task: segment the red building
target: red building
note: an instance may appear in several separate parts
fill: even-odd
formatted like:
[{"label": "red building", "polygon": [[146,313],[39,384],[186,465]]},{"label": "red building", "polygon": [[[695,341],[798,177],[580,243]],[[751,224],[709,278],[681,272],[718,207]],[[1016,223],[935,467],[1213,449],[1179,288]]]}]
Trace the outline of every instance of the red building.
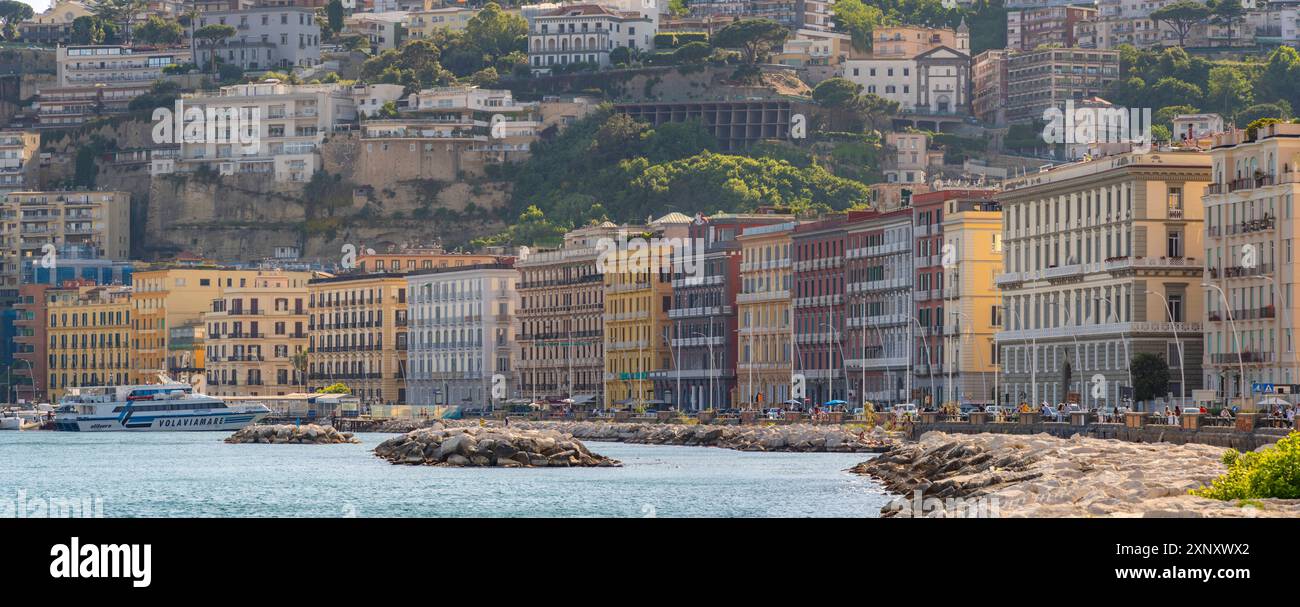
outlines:
[{"label": "red building", "polygon": [[51,286],[42,284],[24,284],[18,288],[18,299],[14,306],[16,310],[14,344],[14,383],[18,386],[16,398],[39,402],[48,398],[47,379],[48,373],[46,328],[48,324],[46,300],[46,292]]},{"label": "red building", "polygon": [[806,381],[805,404],[813,407],[834,399],[849,400],[845,355],[845,244],[847,215],[839,215],[830,218],[797,226],[792,235],[792,274],[793,280],[792,307],[794,322],[795,373],[804,375]]}]

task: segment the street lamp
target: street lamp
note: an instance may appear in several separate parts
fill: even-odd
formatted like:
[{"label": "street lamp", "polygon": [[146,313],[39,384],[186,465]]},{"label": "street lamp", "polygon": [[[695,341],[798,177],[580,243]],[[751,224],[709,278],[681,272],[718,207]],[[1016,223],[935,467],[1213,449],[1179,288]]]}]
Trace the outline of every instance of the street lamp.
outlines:
[{"label": "street lamp", "polygon": [[1179,356],[1180,384],[1180,400],[1186,406],[1185,356],[1183,345],[1178,334],[1177,323],[1172,314],[1172,308],[1166,296],[1158,291],[1146,290],[1144,294],[1154,294],[1160,297],[1164,303],[1168,318],[1173,330],[1176,346],[1178,348]]},{"label": "street lamp", "polygon": [[[714,374],[713,370],[714,358],[711,337],[698,331],[694,331],[691,336],[697,336],[705,338],[708,349],[709,360],[707,368],[709,389],[708,404],[708,409],[713,411],[714,385]],[[710,323],[710,332],[712,332],[712,323]]]},{"label": "street lamp", "polygon": [[[1037,357],[1037,352],[1036,337],[1031,334],[1030,340],[1031,342],[1031,373],[1031,396],[1034,406],[1038,405],[1037,392],[1036,370],[1038,362]],[[1019,312],[1018,308],[1013,305],[1008,308],[1016,315],[1017,325],[1022,331],[1029,331],[1024,322],[1023,316]]]},{"label": "street lamp", "polygon": [[1223,289],[1217,285],[1202,282],[1201,285],[1204,288],[1213,288],[1218,291],[1224,304],[1228,321],[1234,337],[1234,343],[1236,347],[1240,373],[1239,388],[1239,395],[1242,399],[1244,407],[1246,398],[1245,393],[1245,388],[1246,376],[1240,341],[1235,324],[1230,304]]},{"label": "street lamp", "polygon": [[[674,363],[676,379],[676,393],[675,404],[679,410],[684,412],[684,406],[682,402],[681,383],[680,348],[679,344],[674,354]],[[672,352],[673,346],[672,342],[667,335],[661,337]]]},{"label": "street lamp", "polygon": [[[1265,275],[1259,275],[1258,277],[1268,281],[1271,285],[1278,302],[1283,304],[1281,294],[1276,283],[1273,278]],[[1297,352],[1291,343],[1291,339],[1287,339],[1288,346],[1291,346],[1293,357],[1298,366],[1300,366],[1300,352]],[[1286,311],[1290,315],[1290,307],[1289,302],[1286,302]],[[1286,321],[1289,326],[1292,319],[1280,319]],[[1294,326],[1291,330],[1294,331]]]},{"label": "street lamp", "polygon": [[[933,370],[933,354],[929,344],[929,340],[924,338],[928,336],[922,335],[922,345],[926,348],[927,366],[930,378],[930,386],[932,393],[935,386],[935,382]],[[924,335],[924,327],[920,326],[919,319],[912,315],[909,309],[909,318]],[[907,372],[909,379],[912,374],[912,370],[910,364]]]},{"label": "street lamp", "polygon": [[[1128,338],[1126,332],[1120,331],[1121,340],[1124,345],[1125,349],[1126,366],[1129,380],[1128,384],[1130,388],[1134,388],[1134,384],[1132,374],[1132,361]],[[1098,302],[1103,302],[1107,304],[1107,308],[1109,312],[1108,318],[1113,318],[1116,325],[1120,322],[1115,305],[1109,299],[1098,296],[1094,296],[1092,299]],[[1133,394],[1135,399],[1136,393]]]},{"label": "street lamp", "polygon": [[[1076,331],[1070,331],[1070,334],[1073,339],[1075,346],[1075,362],[1082,365],[1082,360],[1080,357],[1080,345]],[[1065,315],[1070,317],[1070,311],[1069,306],[1063,306],[1057,301],[1052,301],[1051,305],[1064,311]],[[1083,399],[1086,410],[1087,400],[1087,395],[1084,389],[1084,383],[1081,376],[1080,383],[1080,397]],[[1067,325],[1074,324],[1067,321]]]},{"label": "street lamp", "polygon": [[[821,327],[827,328],[831,338],[830,341],[836,344],[841,355],[842,371],[844,375],[845,397],[847,402],[849,388],[848,380],[847,365],[842,343],[842,339],[838,340],[835,339],[835,328],[829,323],[821,323]],[[834,400],[833,393],[833,379],[830,375],[831,369],[828,363],[828,400]],[[828,350],[828,355],[832,354]]]},{"label": "street lamp", "polygon": [[[974,322],[972,317],[965,313],[958,311],[953,311],[952,314],[960,319],[964,318],[969,322],[968,327],[967,334],[969,342],[973,342],[973,328]],[[979,372],[984,394],[987,394],[987,381],[985,377],[985,373]],[[980,367],[984,364],[982,358],[982,351],[976,345],[975,349]],[[961,331],[959,327],[958,336],[958,344],[960,344]]]}]

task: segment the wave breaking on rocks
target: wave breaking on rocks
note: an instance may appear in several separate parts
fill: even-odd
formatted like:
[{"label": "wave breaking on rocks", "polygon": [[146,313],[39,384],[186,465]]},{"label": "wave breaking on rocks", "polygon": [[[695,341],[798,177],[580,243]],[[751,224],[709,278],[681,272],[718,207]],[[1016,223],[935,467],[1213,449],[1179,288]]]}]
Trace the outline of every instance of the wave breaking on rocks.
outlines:
[{"label": "wave breaking on rocks", "polygon": [[359,443],[352,433],[339,431],[331,426],[321,426],[316,424],[298,425],[280,424],[282,425],[252,425],[244,427],[225,439],[225,443],[240,444],[254,443],[277,444],[326,444]]},{"label": "wave breaking on rocks", "polygon": [[1246,503],[1226,502],[1188,495],[1188,490],[1205,486],[1227,470],[1221,461],[1224,448],[1196,444],[1140,443],[1075,436],[1065,440],[1047,435],[951,434],[928,432],[915,443],[896,445],[884,454],[855,466],[852,471],[878,478],[887,489],[902,496],[881,510],[883,516],[952,516],[944,507],[917,511],[910,506],[926,500],[938,504],[957,501],[967,504],[982,500],[993,507],[980,510],[1007,517],[1300,517],[1300,500],[1251,500]]},{"label": "wave breaking on rocks", "polygon": [[535,429],[467,426],[461,427],[447,427],[439,422],[429,427],[417,430],[386,440],[373,450],[376,455],[394,464],[466,467],[608,467],[622,466],[620,462],[591,452],[571,435],[549,429],[539,430]]}]

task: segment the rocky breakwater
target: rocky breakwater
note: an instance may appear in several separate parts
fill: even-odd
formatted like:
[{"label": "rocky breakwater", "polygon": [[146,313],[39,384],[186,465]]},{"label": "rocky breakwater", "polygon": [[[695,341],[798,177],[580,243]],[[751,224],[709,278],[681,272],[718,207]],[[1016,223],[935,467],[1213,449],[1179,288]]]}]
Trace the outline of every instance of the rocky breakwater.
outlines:
[{"label": "rocky breakwater", "polygon": [[1225,449],[1198,444],[1138,443],[1075,436],[1066,440],[1045,434],[1031,435],[978,434],[960,436],[929,431],[917,443],[899,444],[880,456],[856,466],[852,471],[878,478],[887,489],[902,496],[881,510],[883,516],[1105,517],[1300,517],[1300,500],[1252,500],[1245,504],[1190,496],[1188,490],[1205,486],[1227,470],[1220,460]]},{"label": "rocky breakwater", "polygon": [[237,444],[246,443],[284,444],[324,444],[359,443],[352,433],[340,432],[332,427],[312,424],[304,425],[252,425],[244,427],[225,439],[225,442]]},{"label": "rocky breakwater", "polygon": [[621,466],[620,462],[591,452],[571,435],[548,429],[527,429],[515,427],[478,426],[448,427],[440,423],[417,430],[386,440],[373,450],[376,455],[394,464],[490,467],[602,467]]},{"label": "rocky breakwater", "polygon": [[698,446],[710,446],[745,451],[810,452],[882,452],[895,439],[882,428],[855,430],[835,425],[824,426],[808,424],[774,425],[742,425],[738,426],[588,422],[523,422],[514,424],[521,427],[546,427],[586,440],[623,442],[641,444]]}]

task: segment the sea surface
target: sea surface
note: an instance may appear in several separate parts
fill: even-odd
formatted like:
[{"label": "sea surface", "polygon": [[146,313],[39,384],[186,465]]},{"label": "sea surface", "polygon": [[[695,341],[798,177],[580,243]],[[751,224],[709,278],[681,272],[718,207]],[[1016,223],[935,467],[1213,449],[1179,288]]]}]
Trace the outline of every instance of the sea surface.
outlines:
[{"label": "sea surface", "polygon": [[89,503],[105,517],[790,517],[874,517],[891,497],[874,481],[845,471],[874,454],[754,453],[715,448],[588,442],[590,450],[623,461],[623,468],[511,469],[459,468],[392,465],[369,451],[392,434],[358,434],[361,444],[331,445],[225,444],[225,432],[92,433],[35,431],[0,433],[0,517],[20,515],[19,500],[33,513],[41,504]]}]

